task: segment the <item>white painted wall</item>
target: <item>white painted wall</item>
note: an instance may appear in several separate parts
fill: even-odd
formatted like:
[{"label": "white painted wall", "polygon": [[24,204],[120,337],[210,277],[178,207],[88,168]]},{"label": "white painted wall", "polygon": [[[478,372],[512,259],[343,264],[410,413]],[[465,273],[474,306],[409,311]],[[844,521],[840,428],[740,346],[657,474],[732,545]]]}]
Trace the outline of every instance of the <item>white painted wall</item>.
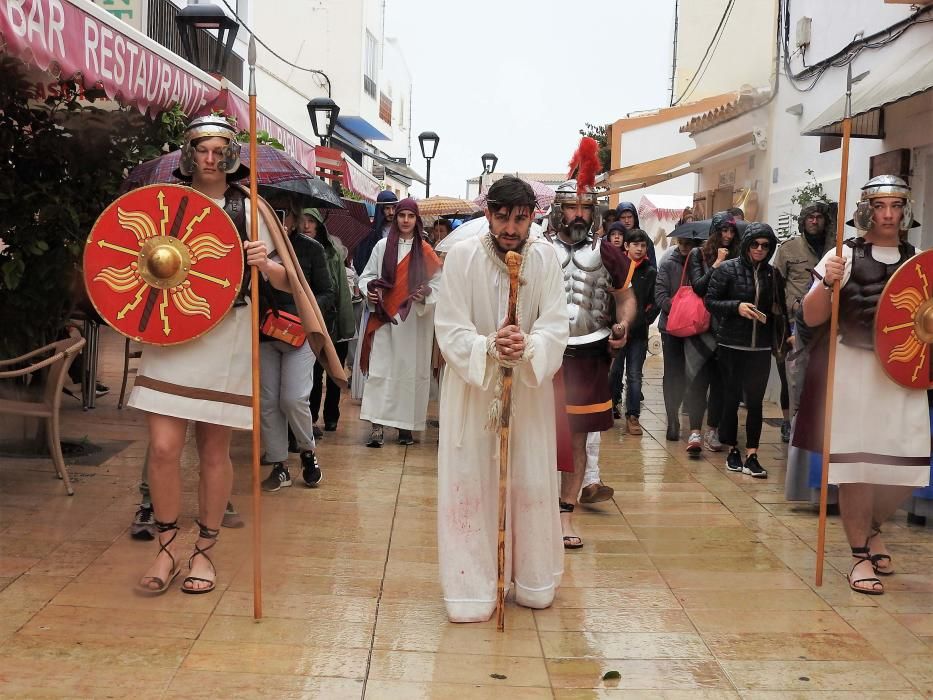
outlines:
[{"label": "white painted wall", "polygon": [[[706,71],[690,90],[686,102],[737,90],[744,84],[755,88],[768,85],[773,69],[773,48],[775,44],[777,8],[776,0],[736,0],[718,45],[714,50]],[[727,5],[729,0],[680,0],[677,45],[677,65],[675,75],[675,98],[681,96],[698,67]],[[840,14],[838,3],[824,3]]]},{"label": "white painted wall", "polygon": [[[812,91],[799,93],[782,75],[777,96],[771,104],[771,156],[770,191],[767,203],[767,219],[773,224],[781,212],[790,212],[790,197],[807,179],[805,171],[811,168],[832,199],[839,196],[841,149],[819,154],[819,137],[801,137],[800,131],[845,93],[846,68],[830,68]],[[885,139],[851,139],[848,200],[845,216],[851,216],[860,186],[868,179],[870,156],[900,148],[912,148],[913,184],[925,219],[930,222],[922,244],[933,248],[933,192],[928,193],[933,175],[933,164],[928,163],[933,143],[933,98],[928,92],[885,109]],[[808,65],[835,53],[851,42],[855,32],[873,33],[910,14],[910,6],[885,4],[871,0],[847,0],[847,12],[838,13],[821,0],[794,0],[791,4],[791,28],[801,16],[813,17],[812,48],[807,54]],[[898,75],[897,66],[916,51],[933,51],[933,22],[913,27],[891,44],[880,49],[863,51],[853,62],[853,74],[871,70],[866,82],[888,75]],[[803,115],[795,116],[787,113],[786,108],[798,104],[803,105]],[[798,56],[791,64],[795,73],[803,67]],[[920,233],[913,232],[911,241],[921,244]]]}]

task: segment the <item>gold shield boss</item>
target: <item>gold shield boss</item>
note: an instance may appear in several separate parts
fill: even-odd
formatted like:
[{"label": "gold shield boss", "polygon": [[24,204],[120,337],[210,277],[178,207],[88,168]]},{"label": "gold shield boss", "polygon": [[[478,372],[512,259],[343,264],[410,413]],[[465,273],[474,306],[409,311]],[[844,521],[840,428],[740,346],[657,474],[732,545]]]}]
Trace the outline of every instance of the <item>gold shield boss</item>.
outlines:
[{"label": "gold shield boss", "polygon": [[933,388],[933,365],[930,358],[933,338],[933,251],[926,251],[915,255],[898,268],[885,285],[877,307],[875,322],[875,352],[887,375],[896,383],[908,388],[923,390]]},{"label": "gold shield boss", "polygon": [[157,345],[173,345],[187,342],[211,330],[230,310],[239,292],[243,277],[244,261],[241,239],[230,217],[213,201],[194,189],[178,185],[159,184],[139,188],[120,197],[101,214],[91,231],[84,251],[84,281],[91,301],[101,316],[122,335],[140,342]]}]

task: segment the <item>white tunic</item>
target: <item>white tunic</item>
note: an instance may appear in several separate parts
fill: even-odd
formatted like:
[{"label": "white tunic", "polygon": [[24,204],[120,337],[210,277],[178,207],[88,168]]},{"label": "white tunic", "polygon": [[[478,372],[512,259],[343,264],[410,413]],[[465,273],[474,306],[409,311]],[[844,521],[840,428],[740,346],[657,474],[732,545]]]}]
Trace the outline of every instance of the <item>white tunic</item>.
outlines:
[{"label": "white tunic", "polygon": [[[449,619],[458,622],[483,621],[494,613],[497,582],[498,494],[498,434],[486,428],[490,406],[495,398],[499,365],[487,352],[487,337],[500,328],[508,310],[508,271],[492,251],[488,235],[457,242],[446,256],[443,282],[435,316],[436,338],[447,364],[441,391],[438,461],[438,532],[440,577]],[[514,581],[516,602],[531,608],[547,608],[552,602],[563,572],[563,552],[558,507],[559,474],[556,467],[556,438],[552,377],[560,367],[568,336],[569,324],[561,271],[554,248],[545,242],[528,242],[525,247],[517,319],[526,337],[526,357],[514,368],[513,381],[506,545],[506,585]]]},{"label": "white tunic", "polygon": [[[834,383],[829,482],[834,484],[847,483],[864,483],[921,487],[930,484],[930,421],[926,391],[905,388],[892,381],[885,373],[873,351],[854,347],[838,342]],[[872,257],[881,262],[893,265],[899,258],[898,248],[872,245]],[[846,262],[842,285],[847,284],[851,271],[852,248],[843,245],[843,256]],[[836,252],[831,250],[814,268],[821,276],[825,274],[825,260]],[[902,464],[903,460],[914,460],[921,464]]]},{"label": "white tunic", "polygon": [[[232,308],[221,322],[206,334],[187,343],[171,346],[145,345],[143,351],[135,384],[128,401],[129,406],[148,412],[247,430],[252,429],[251,316],[248,305]],[[266,243],[269,256],[273,255],[274,249],[270,233],[261,216],[258,227],[260,240]],[[245,199],[246,222],[250,221],[250,201]],[[210,198],[222,208],[226,200]]]},{"label": "white tunic", "polygon": [[[363,390],[360,418],[376,424],[402,429],[422,431],[425,427],[430,385],[434,308],[440,276],[439,272],[429,281],[430,292],[424,301],[413,304],[405,322],[396,315],[394,324],[386,323],[375,332],[369,360],[369,369]],[[387,239],[381,239],[376,245],[359,281],[360,292],[366,297],[370,283],[381,277]],[[399,240],[398,259],[399,263],[411,252],[412,241]],[[367,300],[367,307],[371,313],[375,308]]]}]

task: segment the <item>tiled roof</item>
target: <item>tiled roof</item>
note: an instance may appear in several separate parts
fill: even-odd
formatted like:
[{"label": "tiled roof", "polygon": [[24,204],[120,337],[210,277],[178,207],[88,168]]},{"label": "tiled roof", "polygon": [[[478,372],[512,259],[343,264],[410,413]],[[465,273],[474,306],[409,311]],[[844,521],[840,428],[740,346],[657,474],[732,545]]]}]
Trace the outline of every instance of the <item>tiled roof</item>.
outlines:
[{"label": "tiled roof", "polygon": [[704,131],[754,110],[766,104],[771,98],[770,90],[750,90],[737,93],[735,98],[723,105],[696,116],[691,119],[680,128],[679,132],[693,134]]}]

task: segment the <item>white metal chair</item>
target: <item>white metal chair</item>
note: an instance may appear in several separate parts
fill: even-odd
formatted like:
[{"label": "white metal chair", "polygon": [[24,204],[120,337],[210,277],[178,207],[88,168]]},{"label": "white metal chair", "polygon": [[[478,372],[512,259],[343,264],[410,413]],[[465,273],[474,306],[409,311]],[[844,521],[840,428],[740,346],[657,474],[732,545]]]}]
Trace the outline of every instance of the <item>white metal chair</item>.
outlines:
[{"label": "white metal chair", "polygon": [[62,454],[59,413],[64,382],[71,364],[87,342],[82,338],[67,338],[44,346],[19,357],[0,361],[0,368],[20,364],[28,360],[34,360],[28,366],[17,369],[0,371],[0,380],[31,376],[40,370],[48,368],[46,380],[40,391],[14,399],[0,398],[0,414],[15,415],[45,419],[45,430],[48,448],[58,475],[63,480],[68,496],[74,494]]}]

